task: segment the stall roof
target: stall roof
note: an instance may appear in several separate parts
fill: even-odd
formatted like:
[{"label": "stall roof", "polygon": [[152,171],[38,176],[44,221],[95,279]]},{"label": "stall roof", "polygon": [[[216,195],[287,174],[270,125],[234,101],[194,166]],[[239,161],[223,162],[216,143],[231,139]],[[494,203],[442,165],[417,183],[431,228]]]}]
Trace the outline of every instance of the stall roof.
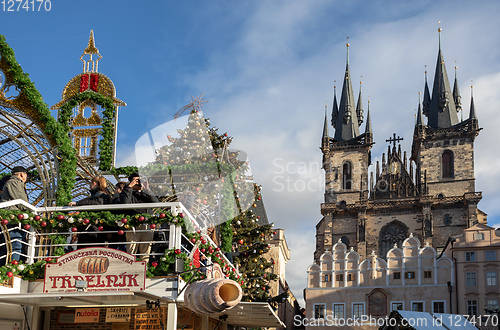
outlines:
[{"label": "stall roof", "polygon": [[10,294],[0,294],[0,303],[32,306],[49,307],[83,307],[100,306],[104,307],[113,306],[144,306],[147,300],[159,300],[166,303],[173,301],[168,299],[144,292],[120,291],[114,292],[96,292],[44,293]]}]

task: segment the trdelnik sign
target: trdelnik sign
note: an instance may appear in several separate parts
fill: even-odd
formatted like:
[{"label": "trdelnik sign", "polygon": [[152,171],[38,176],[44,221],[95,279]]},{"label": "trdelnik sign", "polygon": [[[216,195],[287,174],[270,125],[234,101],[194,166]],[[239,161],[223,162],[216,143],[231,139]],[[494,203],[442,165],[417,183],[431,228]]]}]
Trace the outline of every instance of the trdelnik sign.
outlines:
[{"label": "trdelnik sign", "polygon": [[64,255],[58,258],[56,263],[46,264],[44,283],[44,292],[76,292],[77,288],[75,287],[76,281],[86,281],[87,285],[86,292],[107,291],[140,291],[145,289],[146,267],[146,261],[136,261],[133,255],[114,249],[109,248],[91,247],[77,250]]}]

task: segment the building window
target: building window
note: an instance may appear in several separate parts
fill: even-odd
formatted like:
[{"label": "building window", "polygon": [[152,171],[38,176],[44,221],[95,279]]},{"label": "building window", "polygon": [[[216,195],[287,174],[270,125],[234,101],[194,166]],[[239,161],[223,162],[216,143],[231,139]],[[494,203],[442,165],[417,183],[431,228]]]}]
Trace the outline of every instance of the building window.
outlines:
[{"label": "building window", "polygon": [[391,302],[391,311],[398,310],[404,310],[404,302]]},{"label": "building window", "polygon": [[355,274],[347,274],[347,281],[355,281]]},{"label": "building window", "polygon": [[432,271],[424,271],[424,278],[432,278]]},{"label": "building window", "polygon": [[352,188],[352,168],[351,163],[347,162],[343,164],[343,189],[346,190],[351,190]]},{"label": "building window", "polygon": [[343,281],[343,274],[337,274],[336,277],[336,281]]},{"label": "building window", "polygon": [[415,301],[417,302],[412,302],[412,311],[421,312],[425,311],[424,310],[424,302],[422,301]]},{"label": "building window", "polygon": [[364,303],[353,303],[352,311],[353,315],[352,315],[354,319],[356,319],[361,318],[364,314]]},{"label": "building window", "polygon": [[87,137],[83,138],[80,138],[80,156],[84,157],[86,156],[90,156],[91,152],[91,137]]},{"label": "building window", "polygon": [[466,286],[471,287],[475,287],[477,285],[476,274],[475,272],[467,272],[466,275]]},{"label": "building window", "polygon": [[475,233],[474,236],[474,240],[484,240],[484,233]]},{"label": "building window", "polygon": [[453,154],[451,151],[447,150],[442,154],[442,177],[445,178],[453,178],[454,174],[453,173]]},{"label": "building window", "polygon": [[401,273],[399,272],[394,272],[393,274],[393,278],[396,279],[401,279]]},{"label": "building window", "polygon": [[344,318],[344,304],[334,304],[333,307],[333,318],[342,319]]},{"label": "building window", "polygon": [[349,246],[349,241],[348,237],[344,236],[341,237],[341,242],[346,245],[346,248],[349,249],[350,245]]},{"label": "building window", "polygon": [[325,304],[314,304],[314,318],[317,319],[321,319],[325,318]]},{"label": "building window", "polygon": [[329,275],[324,275],[324,282],[329,282],[330,280],[330,279]]},{"label": "building window", "polygon": [[450,226],[451,224],[451,219],[450,214],[445,214],[444,217],[444,225],[446,226]]},{"label": "building window", "polygon": [[474,316],[478,315],[477,302],[476,300],[467,300],[467,312],[469,316]]},{"label": "building window", "polygon": [[465,261],[476,261],[476,257],[475,252],[465,252]]},{"label": "building window", "polygon": [[496,286],[497,284],[497,273],[493,271],[487,271],[486,274],[486,285],[489,286]]},{"label": "building window", "polygon": [[488,261],[496,261],[496,251],[485,251],[485,260]]},{"label": "building window", "polygon": [[405,274],[405,278],[408,279],[414,279],[415,277],[415,272],[406,272]]},{"label": "building window", "polygon": [[433,304],[433,313],[445,313],[445,302],[443,301],[434,301]]},{"label": "building window", "polygon": [[498,300],[496,299],[487,299],[486,302],[486,306],[490,307],[491,308],[499,307],[498,306]]}]

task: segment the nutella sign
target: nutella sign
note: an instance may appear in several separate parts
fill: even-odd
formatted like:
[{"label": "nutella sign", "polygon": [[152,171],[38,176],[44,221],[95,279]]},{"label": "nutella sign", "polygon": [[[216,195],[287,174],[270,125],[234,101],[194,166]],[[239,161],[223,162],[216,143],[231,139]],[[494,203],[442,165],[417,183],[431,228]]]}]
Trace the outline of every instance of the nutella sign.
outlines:
[{"label": "nutella sign", "polygon": [[44,283],[44,292],[76,292],[77,289],[75,285],[77,281],[85,281],[87,288],[83,290],[88,292],[105,291],[140,291],[145,289],[146,262],[142,261],[136,262],[134,256],[116,249],[95,247],[97,248],[86,248],[77,250],[64,255],[58,258],[56,263],[46,265]]}]

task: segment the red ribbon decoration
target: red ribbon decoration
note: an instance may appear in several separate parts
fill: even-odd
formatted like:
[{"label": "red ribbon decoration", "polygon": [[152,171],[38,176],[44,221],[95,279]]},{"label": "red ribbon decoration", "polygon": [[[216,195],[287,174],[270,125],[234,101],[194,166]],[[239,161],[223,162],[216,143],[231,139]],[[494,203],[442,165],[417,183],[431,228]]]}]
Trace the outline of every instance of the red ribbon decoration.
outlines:
[{"label": "red ribbon decoration", "polygon": [[197,248],[193,254],[193,263],[196,268],[199,268],[201,266],[200,261],[200,252],[198,248]]},{"label": "red ribbon decoration", "polygon": [[79,92],[81,93],[87,90],[88,88],[89,76],[87,75],[83,75],[81,76],[80,87]]},{"label": "red ribbon decoration", "polygon": [[99,78],[98,74],[90,74],[90,87],[93,91],[97,92],[98,82]]}]

